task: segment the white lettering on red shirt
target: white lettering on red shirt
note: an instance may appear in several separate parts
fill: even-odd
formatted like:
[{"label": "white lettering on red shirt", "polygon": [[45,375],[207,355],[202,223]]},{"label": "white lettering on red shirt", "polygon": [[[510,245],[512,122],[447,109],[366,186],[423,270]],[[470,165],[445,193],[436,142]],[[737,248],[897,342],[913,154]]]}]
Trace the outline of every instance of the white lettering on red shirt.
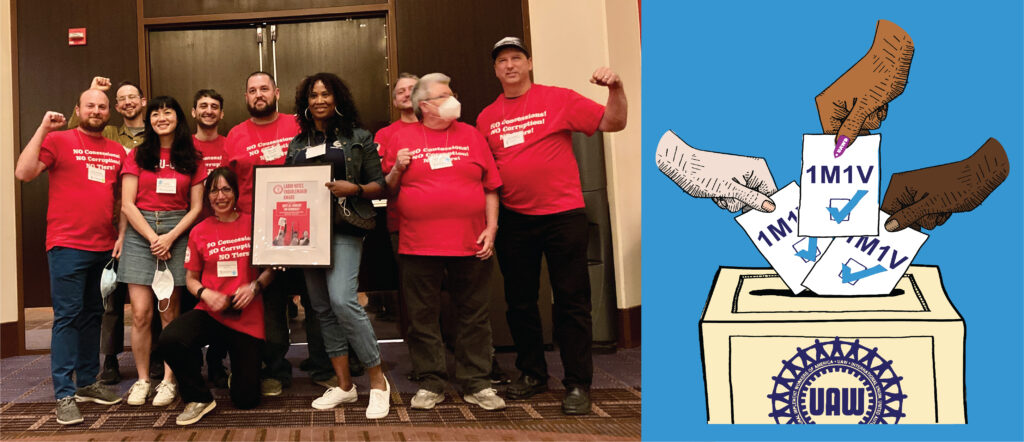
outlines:
[{"label": "white lettering on red shirt", "polygon": [[[192,229],[188,241],[188,249],[184,264],[185,269],[201,273],[202,286],[226,296],[233,295],[237,289],[249,284],[259,276],[259,270],[249,265],[252,220],[250,215],[242,214],[235,221],[228,223],[222,222],[215,217],[206,218]],[[263,301],[258,293],[239,315],[225,315],[221,312],[215,312],[203,301],[198,302],[196,308],[207,312],[217,321],[232,329],[260,339],[265,339],[263,315]],[[231,267],[237,271],[237,276],[231,277],[218,276],[219,266],[223,275],[225,267]]]},{"label": "white lettering on red shirt", "polygon": [[[502,184],[498,171],[482,136],[472,126],[455,121],[447,130],[435,131],[418,124],[398,131],[391,138],[387,157],[384,161],[384,170],[390,170],[395,162],[398,149],[409,148],[413,160],[401,177],[399,194],[396,202],[399,214],[399,253],[415,255],[442,256],[471,256],[479,250],[476,240],[486,227],[485,206],[485,192],[495,190]],[[430,156],[448,156],[450,167],[431,168]]]},{"label": "white lettering on red shirt", "polygon": [[49,177],[46,243],[47,251],[57,246],[89,251],[108,251],[112,249],[118,233],[113,223],[115,190],[125,157],[125,151],[120,144],[102,137],[89,136],[76,129],[49,133],[44,139],[38,160],[46,165]]},{"label": "white lettering on red shirt", "polygon": [[546,215],[584,207],[577,162],[572,149],[571,132],[578,131],[591,135],[597,130],[604,112],[603,106],[569,89],[533,84],[526,94],[509,100],[503,94],[480,113],[477,120],[477,129],[485,136],[502,178],[501,201],[503,206],[516,212],[529,215]]},{"label": "white lettering on red shirt", "polygon": [[228,135],[225,150],[228,157],[227,164],[238,176],[239,192],[237,203],[239,210],[250,214],[252,210],[253,186],[253,170],[256,165],[279,165],[284,164],[289,142],[299,133],[299,127],[294,115],[280,114],[274,122],[263,125],[257,125],[248,119],[231,129]]}]

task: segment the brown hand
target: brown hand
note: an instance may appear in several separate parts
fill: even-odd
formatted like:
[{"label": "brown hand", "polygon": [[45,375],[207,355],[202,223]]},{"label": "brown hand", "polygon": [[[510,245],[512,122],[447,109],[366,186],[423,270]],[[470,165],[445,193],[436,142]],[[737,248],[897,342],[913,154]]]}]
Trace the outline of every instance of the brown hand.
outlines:
[{"label": "brown hand", "polygon": [[1009,172],[1009,162],[1005,151],[999,142],[990,137],[976,152],[966,159],[957,162],[894,174],[891,179],[880,209],[891,215],[885,225],[886,230],[893,232],[907,227],[931,229],[944,223],[952,213],[969,211],[979,206],[1005,179]]},{"label": "brown hand", "polygon": [[324,185],[331,191],[334,196],[341,198],[356,194],[358,190],[358,186],[350,182],[343,180],[336,180],[338,181],[328,182]]},{"label": "brown hand", "polygon": [[[878,20],[875,37],[871,47],[865,56],[816,97],[816,103],[822,128],[825,134],[837,134],[836,158],[841,155],[843,150],[854,142],[857,136],[879,128],[887,113],[889,103],[903,92],[907,82],[914,49],[913,41],[905,31],[895,24],[886,20]],[[848,139],[844,147],[838,147],[843,136]]]}]

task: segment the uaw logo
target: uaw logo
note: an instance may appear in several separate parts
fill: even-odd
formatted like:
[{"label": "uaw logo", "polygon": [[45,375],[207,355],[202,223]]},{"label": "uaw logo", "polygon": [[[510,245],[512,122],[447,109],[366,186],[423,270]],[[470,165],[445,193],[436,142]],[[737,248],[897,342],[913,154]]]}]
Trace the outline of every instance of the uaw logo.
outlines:
[{"label": "uaw logo", "polygon": [[769,415],[779,424],[896,424],[903,416],[903,401],[907,397],[902,391],[901,382],[903,378],[896,375],[892,368],[893,362],[882,357],[876,348],[868,348],[860,344],[859,339],[849,343],[837,337],[833,340],[824,342],[816,339],[813,345],[804,349],[797,347],[794,357],[782,361],[782,368],[777,376],[772,377],[774,384],[772,391],[767,397],[771,400],[772,410]]}]

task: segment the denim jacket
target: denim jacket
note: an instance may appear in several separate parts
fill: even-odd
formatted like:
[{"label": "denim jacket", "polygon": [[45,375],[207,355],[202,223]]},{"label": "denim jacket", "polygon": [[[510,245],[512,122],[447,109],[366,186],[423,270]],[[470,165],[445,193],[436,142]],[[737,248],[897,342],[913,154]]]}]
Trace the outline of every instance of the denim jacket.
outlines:
[{"label": "denim jacket", "polygon": [[[290,165],[305,164],[334,164],[334,180],[343,179],[350,182],[365,185],[376,181],[383,189],[386,185],[381,167],[381,160],[371,133],[363,128],[354,128],[352,138],[345,138],[337,129],[326,141],[326,153],[308,160],[304,155],[309,147],[310,135],[300,134],[293,138],[288,147],[286,163]],[[376,214],[370,200],[349,195],[347,204],[362,218],[373,218]],[[343,153],[343,158],[338,152]],[[344,169],[339,168],[343,165]]]}]

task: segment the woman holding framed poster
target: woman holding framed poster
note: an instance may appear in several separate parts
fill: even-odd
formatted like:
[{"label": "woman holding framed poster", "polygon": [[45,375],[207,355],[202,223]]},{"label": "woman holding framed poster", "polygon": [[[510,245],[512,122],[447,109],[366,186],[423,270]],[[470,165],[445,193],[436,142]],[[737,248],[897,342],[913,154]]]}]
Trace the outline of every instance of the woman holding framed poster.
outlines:
[{"label": "woman holding framed poster", "polygon": [[[373,328],[357,297],[358,278],[363,239],[375,214],[370,200],[381,195],[384,183],[380,160],[371,133],[362,128],[349,89],[335,74],[320,73],[304,78],[296,93],[296,109],[299,114],[300,133],[289,144],[287,165],[333,164],[333,180],[324,184],[334,196],[335,224],[333,235],[333,268],[308,268],[304,270],[310,301],[320,321],[326,349],[340,386],[331,388],[311,404],[315,409],[330,409],[342,403],[356,402],[358,396],[348,369],[348,353],[354,351],[367,368],[371,386],[369,404],[365,414],[368,419],[378,419],[387,416],[390,406],[390,387],[382,371],[380,352]],[[300,244],[306,239],[293,234],[291,238],[282,237],[281,241]]]},{"label": "woman holding framed poster", "polygon": [[[178,314],[180,289],[185,283],[184,261],[189,230],[202,211],[202,185],[206,170],[200,167],[201,158],[193,145],[183,110],[173,97],[160,96],[149,100],[144,121],[144,141],[129,154],[122,169],[122,229],[128,222],[118,272],[118,281],[127,283],[132,309],[133,320],[131,342],[139,379],[128,391],[128,405],[143,405],[153,391],[149,376],[151,345],[150,324],[155,295],[162,325],[166,327]],[[167,406],[177,396],[173,372],[165,365],[164,378],[156,388],[153,406]]]}]

